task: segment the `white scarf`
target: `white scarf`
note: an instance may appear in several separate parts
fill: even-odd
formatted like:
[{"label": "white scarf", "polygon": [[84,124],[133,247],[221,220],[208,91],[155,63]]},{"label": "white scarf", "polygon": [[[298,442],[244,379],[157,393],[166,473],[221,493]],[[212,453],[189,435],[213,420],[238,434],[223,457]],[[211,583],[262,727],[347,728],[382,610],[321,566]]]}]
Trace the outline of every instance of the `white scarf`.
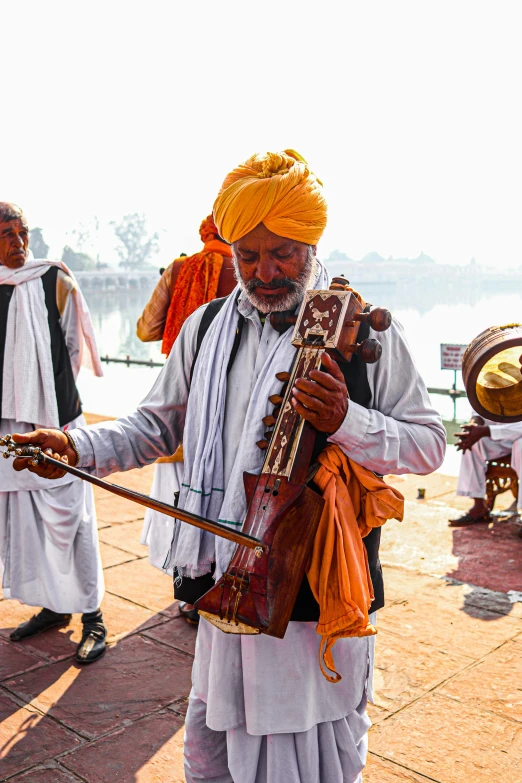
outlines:
[{"label": "white scarf", "polygon": [[[265,426],[261,420],[272,411],[268,397],[280,391],[283,383],[275,378],[276,373],[289,370],[296,352],[291,340],[293,330],[289,329],[279,337],[260,372],[251,396],[237,453],[228,484],[224,487],[223,437],[225,402],[227,390],[227,369],[236,331],[238,315],[236,300],[237,287],[213,321],[202,343],[192,380],[183,439],[184,449],[184,476],[178,505],[185,510],[238,529],[242,528],[246,512],[246,501],[243,480],[243,472],[260,474],[265,454],[257,447],[256,442],[264,437]],[[216,562],[215,578],[218,579],[228,566],[236,546],[233,542],[177,520],[169,563],[176,566],[179,574],[193,578],[209,572],[211,563]],[[319,271],[314,288],[325,289],[329,286],[328,274],[319,261]]]},{"label": "white scarf", "polygon": [[[32,423],[48,427],[60,427],[51,352],[51,343],[44,289],[40,279],[50,267],[57,266],[74,280],[74,276],[62,261],[36,260],[29,258],[23,267],[14,270],[0,264],[0,285],[15,285],[8,312],[2,384],[2,417],[17,421]],[[86,344],[95,375],[102,377],[103,373],[97,349],[89,311],[81,290],[77,288],[75,294],[81,334]],[[82,344],[81,353],[85,356]]]}]

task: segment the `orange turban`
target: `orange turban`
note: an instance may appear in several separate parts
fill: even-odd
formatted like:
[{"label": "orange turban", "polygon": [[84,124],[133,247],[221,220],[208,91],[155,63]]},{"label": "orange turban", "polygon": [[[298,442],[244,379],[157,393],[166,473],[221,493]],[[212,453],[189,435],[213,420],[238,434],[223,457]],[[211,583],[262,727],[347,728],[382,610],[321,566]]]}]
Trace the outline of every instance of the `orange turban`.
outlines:
[{"label": "orange turban", "polygon": [[201,223],[199,231],[201,239],[204,243],[211,240],[215,239],[219,234],[214,222],[212,215],[208,215]]},{"label": "orange turban", "polygon": [[213,211],[215,223],[222,238],[232,243],[244,236],[261,223],[269,230],[277,235],[312,245],[317,244],[325,228],[327,220],[327,207],[320,180],[311,172],[306,161],[292,149],[283,152],[256,154],[232,171],[225,179],[214,205]]}]

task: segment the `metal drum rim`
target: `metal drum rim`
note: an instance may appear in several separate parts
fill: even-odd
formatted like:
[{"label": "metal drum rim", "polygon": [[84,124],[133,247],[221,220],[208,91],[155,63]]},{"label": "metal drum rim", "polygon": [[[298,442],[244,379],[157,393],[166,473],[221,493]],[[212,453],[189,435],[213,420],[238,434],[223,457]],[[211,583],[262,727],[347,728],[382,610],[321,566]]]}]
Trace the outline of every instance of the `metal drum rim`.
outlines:
[{"label": "metal drum rim", "polygon": [[473,409],[480,415],[490,420],[503,423],[522,421],[522,415],[506,417],[489,411],[482,406],[478,399],[476,392],[476,386],[479,374],[486,363],[494,356],[502,351],[518,346],[522,347],[522,326],[516,325],[509,327],[494,327],[483,331],[470,343],[463,358],[463,369],[467,357],[472,356],[474,347],[478,351],[480,347],[473,344],[482,336],[489,332],[491,339],[486,339],[486,343],[496,339],[501,333],[509,329],[516,333],[502,343],[501,351],[498,350],[499,344],[492,345],[484,350],[481,356],[481,364],[475,363],[469,372],[463,373],[464,383],[468,397]]}]

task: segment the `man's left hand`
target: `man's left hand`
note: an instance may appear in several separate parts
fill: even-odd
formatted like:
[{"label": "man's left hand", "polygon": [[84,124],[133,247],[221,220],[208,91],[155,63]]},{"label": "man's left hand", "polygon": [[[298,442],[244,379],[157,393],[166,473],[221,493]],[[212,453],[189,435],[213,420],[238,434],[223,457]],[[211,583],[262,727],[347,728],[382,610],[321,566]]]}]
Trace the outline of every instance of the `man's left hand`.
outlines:
[{"label": "man's left hand", "polygon": [[343,375],[338,365],[328,354],[324,353],[322,359],[323,370],[311,370],[310,375],[310,380],[299,378],[293,388],[292,404],[297,412],[308,421],[319,431],[331,434],[338,430],[345,418],[348,408],[349,395]]}]

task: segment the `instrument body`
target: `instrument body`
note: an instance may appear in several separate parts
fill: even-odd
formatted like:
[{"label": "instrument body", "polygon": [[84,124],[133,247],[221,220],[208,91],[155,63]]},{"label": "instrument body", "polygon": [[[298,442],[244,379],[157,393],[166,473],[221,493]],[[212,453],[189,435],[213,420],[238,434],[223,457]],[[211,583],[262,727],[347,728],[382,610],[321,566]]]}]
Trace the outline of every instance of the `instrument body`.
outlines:
[{"label": "instrument body", "polygon": [[481,333],[470,343],[463,357],[462,372],[467,395],[474,410],[483,417],[498,422],[516,422],[522,420],[522,376],[520,360],[522,352],[522,326],[518,324],[509,324],[504,326],[491,327]]},{"label": "instrument body", "polygon": [[[310,558],[315,535],[324,505],[324,499],[306,485],[316,434],[315,428],[295,411],[291,403],[293,383],[299,378],[308,379],[311,371],[320,368],[324,351],[331,352],[337,360],[349,361],[356,350],[364,356],[364,343],[357,347],[356,340],[360,323],[368,314],[363,314],[363,305],[352,291],[339,286],[340,290],[310,291],[306,293],[298,316],[283,321],[282,314],[273,314],[282,328],[295,321],[292,343],[298,349],[290,372],[281,374],[287,390],[269,399],[276,405],[277,419],[268,415],[263,421],[273,428],[258,445],[268,450],[259,476],[243,474],[248,508],[242,531],[262,541],[267,550],[258,558],[238,547],[227,570],[212,588],[194,604],[202,616],[225,632],[248,634],[264,633],[279,638],[283,638]],[[380,355],[380,344],[373,340],[367,340],[367,352],[372,362]],[[385,329],[391,321],[387,311],[379,311],[387,314]]]}]

